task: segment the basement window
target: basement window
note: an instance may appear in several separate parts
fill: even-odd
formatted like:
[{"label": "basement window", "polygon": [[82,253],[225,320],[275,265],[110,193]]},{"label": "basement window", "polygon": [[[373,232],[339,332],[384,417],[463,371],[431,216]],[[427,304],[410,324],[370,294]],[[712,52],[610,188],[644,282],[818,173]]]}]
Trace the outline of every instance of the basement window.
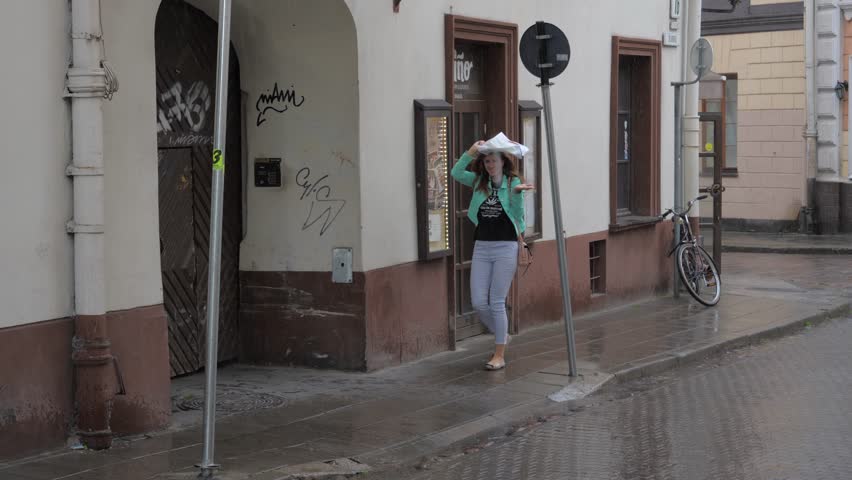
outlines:
[{"label": "basement window", "polygon": [[606,293],[605,271],[606,265],[605,260],[606,240],[595,241],[589,243],[589,249],[590,290],[593,295]]}]

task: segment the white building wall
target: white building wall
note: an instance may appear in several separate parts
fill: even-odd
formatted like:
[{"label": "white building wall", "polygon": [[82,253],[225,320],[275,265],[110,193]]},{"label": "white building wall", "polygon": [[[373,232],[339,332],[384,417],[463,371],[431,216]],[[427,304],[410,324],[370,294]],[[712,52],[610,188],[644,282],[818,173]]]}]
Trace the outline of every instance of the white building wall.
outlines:
[{"label": "white building wall", "polygon": [[842,123],[841,105],[834,91],[835,84],[841,79],[843,68],[841,62],[843,43],[842,16],[837,0],[817,0],[816,25],[816,81],[817,95],[816,106],[818,139],[817,160],[817,174],[818,178],[838,179],[840,172],[840,154]]},{"label": "white building wall", "polygon": [[[248,95],[246,112],[249,171],[247,175],[247,230],[240,254],[241,271],[330,271],[333,247],[351,247],[354,253],[354,270],[361,270],[360,240],[360,161],[358,153],[358,55],[355,28],[351,15],[342,0],[314,2],[263,0],[236,0],[232,12],[232,38],[240,63],[242,88]],[[280,189],[254,187],[253,160],[265,157],[282,158],[282,185]],[[276,82],[280,90],[292,89],[299,105],[289,104],[286,112],[280,113],[271,110],[257,118],[266,105],[258,102],[261,94],[270,94]],[[217,21],[218,2],[214,0],[190,0]]]},{"label": "white building wall", "polygon": [[120,82],[120,88],[110,101],[103,101],[104,119],[105,227],[107,311],[113,311],[158,304],[163,302],[159,249],[158,168],[155,120],[156,116],[154,53],[154,23],[159,1],[112,0],[101,3],[107,60],[113,65]]},{"label": "white building wall", "polygon": [[[554,23],[566,32],[573,49],[571,63],[552,89],[564,222],[568,236],[607,230],[609,223],[609,159],[611,39],[613,35],[659,40],[669,26],[669,1],[637,2],[566,2],[558,0],[527,2],[507,0],[431,0],[427,2],[401,2],[400,12],[394,15],[390,3],[347,0],[358,27],[362,183],[361,187],[364,269],[368,270],[416,260],[417,248],[413,147],[413,99],[444,99],[444,14],[448,13],[518,24],[519,36],[538,19]],[[679,48],[664,48],[662,62],[661,205],[671,205],[673,196],[673,90],[670,83],[678,78],[680,70]],[[554,239],[549,179],[545,165],[540,188],[543,192],[544,239]],[[519,64],[519,100],[542,100],[536,79]]]},{"label": "white building wall", "polygon": [[[649,2],[566,2],[554,0],[531,3],[502,0],[402,2],[400,14],[393,14],[390,2],[284,2],[271,0],[236,0],[232,38],[240,60],[243,89],[247,94],[248,189],[247,236],[242,245],[241,266],[245,270],[328,271],[333,247],[354,247],[356,270],[368,270],[416,260],[412,100],[444,97],[444,13],[450,13],[516,23],[520,34],[537,19],[559,24],[572,41],[572,63],[552,88],[565,222],[568,235],[607,230],[609,219],[609,86],[612,35],[658,39],[668,27],[669,0]],[[5,231],[0,252],[0,302],[4,307],[0,328],[73,314],[72,239],[65,232],[65,222],[71,218],[71,185],[63,170],[70,160],[69,106],[62,96],[70,46],[68,6],[65,2],[23,2],[0,19],[0,50],[9,72],[27,72],[26,81],[11,75],[3,76],[1,96],[5,111],[0,136],[7,161],[0,196],[7,207],[2,216]],[[113,0],[102,3],[107,57],[116,68],[122,88],[105,106],[106,237],[108,310],[120,310],[162,302],[158,240],[154,28],[158,1]],[[663,49],[661,195],[663,207],[672,202],[672,81],[679,77],[679,49]],[[257,126],[256,100],[277,82],[280,89],[293,88],[303,104],[282,113],[269,112],[263,125]],[[250,162],[257,157],[282,157],[284,186],[280,191],[254,188]],[[541,101],[535,78],[522,69],[519,73],[519,99]],[[545,239],[553,239],[547,169],[543,168]],[[215,0],[199,0],[194,3],[216,19]],[[316,212],[332,206],[332,217],[345,202],[334,222],[319,217]],[[312,194],[299,184],[314,183],[328,175]],[[17,46],[26,39],[26,54]]]},{"label": "white building wall", "polygon": [[0,328],[70,316],[73,311],[73,243],[64,226],[72,215],[71,181],[64,173],[70,158],[70,103],[63,98],[66,73],[70,59],[70,18],[68,2],[42,1],[16,2],[15,8],[5,7],[0,18],[0,56],[3,60],[4,75],[0,75],[0,140],[3,170],[0,180],[0,290]]}]

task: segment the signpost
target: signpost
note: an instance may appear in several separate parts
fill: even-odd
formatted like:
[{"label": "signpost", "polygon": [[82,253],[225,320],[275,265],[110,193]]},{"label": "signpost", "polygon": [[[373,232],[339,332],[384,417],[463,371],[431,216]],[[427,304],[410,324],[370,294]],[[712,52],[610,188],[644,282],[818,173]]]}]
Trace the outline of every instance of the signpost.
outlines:
[{"label": "signpost", "polygon": [[522,62],[528,71],[539,78],[543,99],[550,178],[562,294],[565,328],[569,358],[569,376],[577,377],[577,368],[574,332],[569,284],[567,271],[568,263],[565,245],[565,235],[562,222],[561,197],[559,191],[559,181],[554,140],[553,123],[550,93],[550,79],[556,77],[565,70],[570,60],[570,45],[564,33],[557,26],[540,21],[527,29],[520,42],[520,54]]},{"label": "signpost", "polygon": [[197,465],[200,469],[199,478],[212,480],[219,465],[214,464],[215,421],[217,374],[221,246],[225,155],[227,115],[227,106],[230,40],[231,0],[219,0],[218,42],[214,134],[214,147],[212,161],[212,189],[210,231],[208,291],[206,335],[206,360],[205,369],[206,377],[203,426],[203,456],[201,464]]},{"label": "signpost", "polygon": [[[713,50],[711,45],[705,38],[699,38],[691,47],[689,59],[691,69],[696,76],[695,80],[688,82],[673,82],[672,84],[675,88],[675,110],[674,115],[675,127],[674,152],[675,158],[674,171],[675,181],[674,196],[675,210],[680,212],[684,207],[682,142],[683,130],[682,105],[682,86],[696,84],[711,70],[713,63]],[[673,257],[673,272],[672,285],[674,298],[680,298],[680,282],[677,269],[677,259]],[[681,234],[681,225],[675,221],[674,228],[673,246],[678,244]]]}]

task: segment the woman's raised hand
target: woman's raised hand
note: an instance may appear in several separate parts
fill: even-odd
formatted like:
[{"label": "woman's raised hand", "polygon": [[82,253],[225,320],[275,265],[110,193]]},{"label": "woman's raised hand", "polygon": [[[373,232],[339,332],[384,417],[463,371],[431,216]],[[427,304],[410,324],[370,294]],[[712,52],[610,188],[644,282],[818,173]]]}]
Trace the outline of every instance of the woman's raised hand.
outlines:
[{"label": "woman's raised hand", "polygon": [[519,193],[523,191],[531,190],[535,190],[535,186],[531,184],[519,184],[514,187],[514,192]]},{"label": "woman's raised hand", "polygon": [[469,148],[468,153],[471,157],[475,157],[478,153],[478,147],[484,144],[485,142],[481,140],[476,142]]}]

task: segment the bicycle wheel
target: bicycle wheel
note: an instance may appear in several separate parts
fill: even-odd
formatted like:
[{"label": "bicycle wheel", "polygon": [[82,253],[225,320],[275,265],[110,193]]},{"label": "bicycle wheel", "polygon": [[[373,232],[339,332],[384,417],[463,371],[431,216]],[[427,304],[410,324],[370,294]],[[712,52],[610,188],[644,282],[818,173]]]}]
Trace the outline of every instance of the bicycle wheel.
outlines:
[{"label": "bicycle wheel", "polygon": [[721,280],[715,264],[709,254],[703,248],[690,244],[686,244],[679,247],[677,253],[677,263],[679,275],[690,294],[703,305],[712,306],[719,302],[721,291]]}]

